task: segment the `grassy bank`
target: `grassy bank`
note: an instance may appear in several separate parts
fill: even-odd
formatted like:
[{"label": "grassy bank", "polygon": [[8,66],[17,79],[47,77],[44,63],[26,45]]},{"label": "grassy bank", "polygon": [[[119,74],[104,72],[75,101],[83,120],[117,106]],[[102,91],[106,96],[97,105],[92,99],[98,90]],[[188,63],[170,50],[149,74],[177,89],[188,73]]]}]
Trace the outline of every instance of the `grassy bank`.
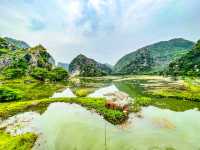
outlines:
[{"label": "grassy bank", "polygon": [[48,99],[34,100],[28,101],[16,102],[2,103],[0,106],[0,117],[5,119],[18,113],[32,110],[36,111],[41,112],[45,111],[49,104],[55,102],[59,102],[74,103],[79,104],[85,107],[90,110],[94,110],[98,113],[102,115],[106,120],[114,124],[119,124],[125,121],[127,117],[123,112],[119,110],[115,110],[107,109],[105,106],[105,101],[104,99],[96,98],[58,98],[56,99]]},{"label": "grassy bank", "polygon": [[62,89],[65,88],[68,83],[56,82],[58,83],[46,82],[48,83],[42,82],[41,82],[30,77],[22,77],[24,78],[8,80],[0,79],[0,86],[7,87],[16,90],[20,91],[22,94],[23,95],[22,100],[30,100],[39,99],[48,98],[52,96],[54,92]]},{"label": "grassy bank", "polygon": [[22,135],[14,136],[12,136],[8,134],[3,131],[0,131],[0,150],[31,150],[31,149],[33,146],[37,138],[37,136],[31,133],[27,133]]}]

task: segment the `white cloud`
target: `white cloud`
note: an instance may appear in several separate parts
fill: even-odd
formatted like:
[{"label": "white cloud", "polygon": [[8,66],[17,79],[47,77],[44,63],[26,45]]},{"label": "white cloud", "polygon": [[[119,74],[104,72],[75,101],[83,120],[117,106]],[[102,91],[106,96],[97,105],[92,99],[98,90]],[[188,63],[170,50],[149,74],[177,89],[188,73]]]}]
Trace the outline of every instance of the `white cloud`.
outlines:
[{"label": "white cloud", "polygon": [[66,18],[66,20],[67,22],[72,24],[78,20],[78,19],[82,17],[83,13],[82,14],[83,8],[82,4],[80,0],[57,0],[58,4],[58,7],[61,8],[62,12],[63,11]]},{"label": "white cloud", "polygon": [[[198,27],[199,20],[194,18],[194,14],[198,14],[199,6],[197,0],[192,0],[186,3],[187,0],[182,0],[182,2],[175,0],[57,0],[41,1],[36,0],[34,1],[24,3],[24,1],[14,0],[11,2],[4,0],[2,1],[0,7],[1,12],[0,17],[0,36],[7,36],[26,41],[32,45],[40,43],[46,46],[57,60],[68,62],[74,57],[80,53],[83,53],[100,61],[114,63],[123,55],[135,49],[145,45],[162,39],[163,40],[180,35],[187,35],[193,39],[199,35],[200,31]],[[37,20],[45,24],[45,27],[40,30],[36,31],[30,29],[31,18]],[[176,21],[177,24],[169,27],[168,24],[172,18],[178,21],[180,17],[176,14],[176,8],[181,4],[182,12],[182,18],[180,23]],[[166,7],[170,7],[170,19],[164,14],[160,14],[160,12],[166,9]],[[164,17],[165,23],[165,31],[161,25]],[[158,17],[158,13],[162,19],[160,21]],[[184,18],[185,15],[190,21]],[[190,28],[185,28],[186,24]],[[185,6],[187,5],[192,5],[189,7]],[[175,11],[171,11],[172,7]]]}]

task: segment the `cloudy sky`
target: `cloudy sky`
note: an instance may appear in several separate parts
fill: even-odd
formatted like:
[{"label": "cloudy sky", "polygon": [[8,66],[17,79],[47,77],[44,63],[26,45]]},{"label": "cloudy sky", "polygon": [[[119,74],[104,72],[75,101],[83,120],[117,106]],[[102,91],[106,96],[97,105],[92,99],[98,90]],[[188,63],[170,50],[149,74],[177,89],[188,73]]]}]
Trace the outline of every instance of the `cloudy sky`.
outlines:
[{"label": "cloudy sky", "polygon": [[182,37],[190,40],[197,41],[200,37],[200,0],[0,0],[0,36],[6,36],[26,41],[28,43],[32,46],[36,45],[40,43],[45,46],[57,61],[65,62],[69,62],[77,55],[82,53],[103,63],[107,62],[108,63],[113,64],[122,56],[148,44],[163,40],[168,40],[177,37]]}]

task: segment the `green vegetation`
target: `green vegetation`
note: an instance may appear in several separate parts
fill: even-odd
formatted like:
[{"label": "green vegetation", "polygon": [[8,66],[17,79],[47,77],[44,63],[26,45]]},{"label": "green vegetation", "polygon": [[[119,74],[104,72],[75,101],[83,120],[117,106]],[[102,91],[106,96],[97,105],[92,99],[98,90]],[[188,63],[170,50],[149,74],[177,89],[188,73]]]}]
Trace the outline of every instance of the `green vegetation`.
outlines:
[{"label": "green vegetation", "polygon": [[34,68],[32,71],[31,76],[36,79],[41,81],[45,81],[45,80],[47,77],[47,71],[48,73],[47,69],[43,68],[42,68],[36,67],[38,68]]},{"label": "green vegetation", "polygon": [[0,80],[0,83],[1,81],[3,87],[7,87],[11,89],[22,91],[23,91],[23,95],[22,100],[30,100],[37,99],[48,98],[52,96],[54,92],[65,88],[65,86],[69,83],[65,82],[67,83],[58,82],[54,83],[50,82],[41,82],[30,77],[24,77],[19,79],[5,80],[4,78]]},{"label": "green vegetation", "polygon": [[86,97],[90,92],[91,94],[91,89],[87,88],[79,88],[81,89],[76,89],[75,92],[76,96],[81,97]]},{"label": "green vegetation", "polygon": [[194,80],[188,78],[183,80],[183,84],[179,87],[167,87],[160,89],[151,90],[150,94],[155,97],[162,98],[162,97],[167,98],[173,98],[182,100],[199,101],[200,103],[200,85],[196,84]]},{"label": "green vegetation", "polygon": [[42,81],[48,80],[56,82],[57,81],[62,81],[67,80],[69,76],[67,71],[64,69],[59,67],[52,69],[54,70],[48,71],[47,69],[43,68],[36,67],[38,68],[34,68],[32,71],[31,76],[36,79]]},{"label": "green vegetation", "polygon": [[81,105],[84,107],[85,107],[90,110],[94,110],[98,113],[102,115],[105,119],[114,124],[119,124],[123,122],[127,119],[127,117],[123,112],[119,110],[115,110],[107,109],[105,106],[105,100],[100,98],[58,98],[56,99],[46,99],[27,101],[18,102],[6,103],[2,103],[0,106],[0,117],[2,118],[6,118],[10,116],[12,116],[20,112],[22,112],[30,110],[35,110],[41,112],[43,112],[50,103],[57,102],[76,103]]},{"label": "green vegetation", "polygon": [[131,53],[126,55],[119,60],[116,65],[115,65],[113,70],[115,74],[155,74],[163,70],[168,66],[171,61],[181,57],[182,55],[192,48],[194,44],[193,42],[182,39],[171,39],[173,40],[159,42],[142,48],[135,51]]},{"label": "green vegetation", "polygon": [[51,81],[60,81],[67,80],[69,76],[67,71],[63,68],[59,67],[55,68],[51,71],[48,72],[48,79]]},{"label": "green vegetation", "polygon": [[23,95],[23,92],[19,90],[10,88],[9,87],[1,86],[0,89],[0,102],[4,102],[9,101],[19,100],[22,99]]},{"label": "green vegetation", "polygon": [[194,46],[192,50],[187,53],[180,58],[176,60],[169,64],[169,66],[165,74],[176,76],[190,76],[194,77],[196,76],[200,76],[200,39],[195,46]]},{"label": "green vegetation", "polygon": [[25,75],[25,70],[20,68],[7,68],[3,71],[3,75],[4,75],[6,79],[10,79],[19,78]]},{"label": "green vegetation", "polygon": [[[39,76],[38,78],[42,80],[42,73],[44,73],[42,69],[50,71],[52,68],[54,64],[54,60],[44,47],[40,45],[30,48],[24,49],[20,49],[16,47],[12,48],[8,47],[13,44],[11,44],[6,40],[1,38],[0,45],[0,65],[1,63],[0,68],[1,73],[5,76],[6,79],[11,79],[23,77],[23,76],[30,75],[30,73],[34,72],[33,75],[34,77],[41,72],[42,72]],[[39,70],[34,70],[34,68],[42,68]],[[12,43],[16,43],[16,41],[12,41]]]},{"label": "green vegetation", "polygon": [[27,133],[22,135],[14,136],[12,136],[0,130],[0,150],[31,150],[37,138],[37,136],[31,133]]},{"label": "green vegetation", "polygon": [[9,45],[14,45],[16,49],[25,49],[30,47],[26,42],[17,40],[15,39],[10,38],[6,37],[3,39],[5,39],[8,44],[9,42]]},{"label": "green vegetation", "polygon": [[158,79],[151,76],[137,77],[137,75],[134,79],[125,81],[115,82],[115,84],[120,90],[125,92],[129,94],[130,96],[134,98],[134,103],[132,107],[131,106],[131,111],[136,112],[140,111],[141,107],[146,106],[152,105],[157,107],[162,108],[170,109],[176,111],[184,111],[190,109],[198,108],[200,111],[200,107],[199,98],[200,88],[199,84],[199,80],[196,80],[187,78],[182,81],[183,80],[178,80],[176,84],[176,82],[171,80],[165,82],[166,78],[161,78],[159,77]]}]

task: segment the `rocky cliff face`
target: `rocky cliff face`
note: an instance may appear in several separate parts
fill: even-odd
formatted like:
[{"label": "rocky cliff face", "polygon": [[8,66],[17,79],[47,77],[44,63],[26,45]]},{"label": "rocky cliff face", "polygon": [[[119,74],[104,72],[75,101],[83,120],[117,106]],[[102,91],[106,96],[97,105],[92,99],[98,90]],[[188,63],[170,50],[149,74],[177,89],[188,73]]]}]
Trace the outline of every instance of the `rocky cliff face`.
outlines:
[{"label": "rocky cliff face", "polygon": [[133,52],[121,58],[114,67],[114,70],[113,68],[115,74],[147,74],[159,72],[165,69],[169,64],[171,62],[176,59],[181,57],[182,55],[186,53],[193,47],[194,43],[194,42],[179,38],[180,39],[174,39],[167,41],[163,41],[144,47]]},{"label": "rocky cliff face", "polygon": [[112,70],[107,65],[99,63],[96,61],[81,54],[79,55],[75,58],[72,61],[69,65],[69,72],[73,74],[73,73],[77,73],[78,72],[80,76],[100,76],[110,74]]},{"label": "rocky cliff face", "polygon": [[11,44],[6,40],[2,38],[0,38],[0,52],[1,50],[5,53],[1,53],[0,58],[0,70],[2,70],[9,67],[12,68],[17,68],[30,69],[33,67],[43,67],[49,69],[51,69],[55,64],[55,62],[53,58],[42,45],[39,45],[31,48],[21,49],[23,48],[17,49],[16,48],[18,47],[13,44]]},{"label": "rocky cliff face", "polygon": [[54,65],[55,67],[55,60],[53,58],[42,45],[40,45],[30,48],[27,50],[30,56],[29,64],[34,67],[39,67],[51,69]]}]

